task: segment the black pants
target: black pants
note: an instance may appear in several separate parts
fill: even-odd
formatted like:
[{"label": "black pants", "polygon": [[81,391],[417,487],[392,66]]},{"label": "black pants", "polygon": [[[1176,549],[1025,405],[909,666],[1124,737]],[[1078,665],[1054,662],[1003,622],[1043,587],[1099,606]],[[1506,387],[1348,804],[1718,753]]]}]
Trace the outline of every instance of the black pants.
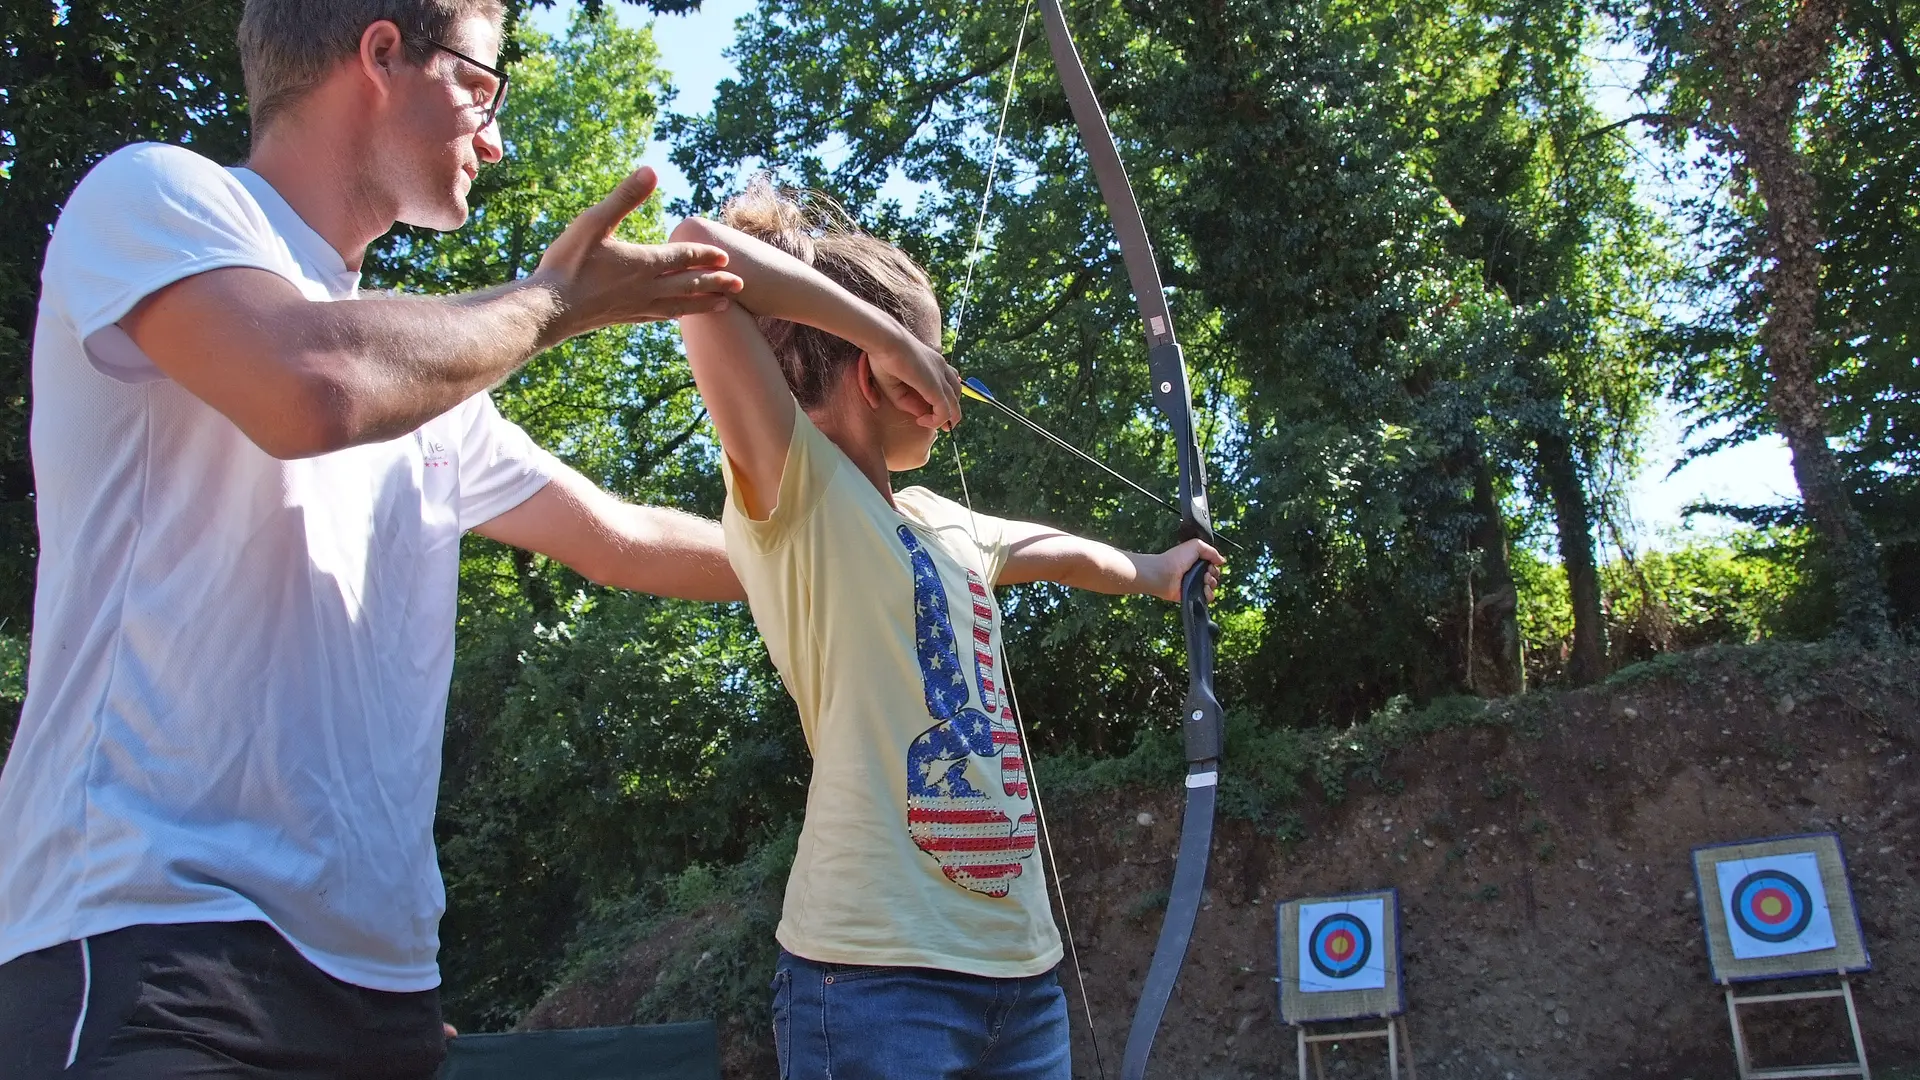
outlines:
[{"label": "black pants", "polygon": [[0,966],[0,1080],[109,1080],[253,1080],[270,1077],[309,1080],[432,1080],[445,1053],[437,990],[388,994],[351,985],[319,971],[264,922],[135,926],[31,953]]}]

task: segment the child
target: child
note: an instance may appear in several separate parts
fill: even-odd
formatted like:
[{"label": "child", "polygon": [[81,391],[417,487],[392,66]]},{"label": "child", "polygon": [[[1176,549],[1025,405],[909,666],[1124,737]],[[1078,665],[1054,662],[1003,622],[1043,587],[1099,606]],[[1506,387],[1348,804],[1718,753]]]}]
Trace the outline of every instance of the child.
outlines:
[{"label": "child", "polygon": [[729,498],[723,517],[728,551],[775,665],[796,702],[814,763],[806,817],[779,927],[773,1017],[782,1078],[882,1079],[903,1077],[1068,1078],[1068,1013],[1054,970],[1063,953],[1035,850],[1036,814],[1002,670],[995,585],[1046,580],[1113,594],[1143,593],[1177,601],[1182,574],[1199,559],[1220,565],[1218,552],[1196,540],[1155,555],[1133,554],[1040,525],[988,517],[917,486],[894,490],[890,474],[924,466],[939,428],[957,420],[957,375],[939,354],[941,319],[925,273],[900,251],[858,231],[833,209],[794,203],[762,180],[724,209],[721,224],[691,218],[673,237],[723,247],[744,288],[728,311],[681,319],[687,355],[724,447]]}]

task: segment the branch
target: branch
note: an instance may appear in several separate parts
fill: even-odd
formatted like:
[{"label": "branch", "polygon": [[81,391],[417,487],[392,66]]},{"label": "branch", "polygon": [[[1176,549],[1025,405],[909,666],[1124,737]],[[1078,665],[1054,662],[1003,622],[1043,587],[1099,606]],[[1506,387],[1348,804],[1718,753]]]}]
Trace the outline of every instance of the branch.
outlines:
[{"label": "branch", "polygon": [[1668,130],[1699,130],[1716,138],[1730,137],[1728,133],[1702,121],[1691,120],[1678,114],[1659,112],[1641,112],[1582,134],[1576,138],[1582,141],[1603,136],[1637,123],[1646,123],[1650,126],[1664,128]]},{"label": "branch", "polygon": [[1079,274],[1070,274],[1067,286],[1052,303],[1032,318],[1008,334],[984,339],[1002,343],[1018,342],[1036,333],[1069,304],[1085,295],[1091,275]]},{"label": "branch", "polygon": [[[860,162],[854,166],[855,174],[864,177],[893,160],[919,132],[938,104],[949,94],[970,82],[994,72],[1013,59],[1014,51],[1010,47],[1001,53],[944,79],[913,84],[918,102],[911,98],[899,103],[903,112],[913,112],[916,121],[909,125],[900,125],[904,130],[904,136],[890,142],[880,151],[857,154]],[[855,105],[851,104],[837,114],[831,126],[843,132],[853,125]]]},{"label": "branch", "polygon": [[1910,92],[1920,93],[1920,71],[1905,39],[1905,31],[1899,23],[1897,5],[1889,2],[1884,9],[1872,0],[1854,0],[1855,10],[1860,11],[1871,27],[1881,39]]},{"label": "branch", "polygon": [[661,465],[674,456],[701,428],[706,422],[708,414],[706,408],[701,408],[696,413],[690,423],[660,446],[650,457],[641,475],[649,475]]}]

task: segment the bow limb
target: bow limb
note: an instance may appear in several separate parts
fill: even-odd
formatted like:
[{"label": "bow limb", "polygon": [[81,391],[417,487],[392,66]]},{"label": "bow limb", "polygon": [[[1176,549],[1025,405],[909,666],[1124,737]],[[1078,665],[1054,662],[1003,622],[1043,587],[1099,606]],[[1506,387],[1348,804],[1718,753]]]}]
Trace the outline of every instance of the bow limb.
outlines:
[{"label": "bow limb", "polygon": [[[1205,468],[1196,437],[1189,380],[1144,222],[1117,148],[1057,0],[1040,0],[1051,52],[1104,202],[1109,210],[1145,330],[1154,401],[1173,429],[1178,463],[1180,537],[1215,541],[1207,498]],[[1187,951],[1203,896],[1211,843],[1224,721],[1213,687],[1215,641],[1219,630],[1210,619],[1205,592],[1206,564],[1202,561],[1189,570],[1182,581],[1181,612],[1191,682],[1183,708],[1183,730],[1188,767],[1183,825],[1166,914],[1129,1033],[1121,1071],[1122,1080],[1142,1080],[1151,1049]]]}]

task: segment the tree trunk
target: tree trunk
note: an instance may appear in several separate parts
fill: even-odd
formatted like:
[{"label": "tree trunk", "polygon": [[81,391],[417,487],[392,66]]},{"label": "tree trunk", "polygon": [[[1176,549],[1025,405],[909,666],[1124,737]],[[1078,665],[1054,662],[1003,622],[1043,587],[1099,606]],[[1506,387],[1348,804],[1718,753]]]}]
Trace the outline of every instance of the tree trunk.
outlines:
[{"label": "tree trunk", "polygon": [[1494,472],[1483,454],[1476,457],[1473,502],[1477,521],[1469,541],[1482,557],[1473,577],[1472,600],[1468,614],[1470,640],[1467,677],[1470,689],[1482,696],[1503,696],[1519,693],[1524,687],[1520,636],[1517,620],[1517,590],[1511,575],[1507,533],[1496,496]]},{"label": "tree trunk", "polygon": [[1867,644],[1883,643],[1890,635],[1886,599],[1875,542],[1852,506],[1844,476],[1828,444],[1822,397],[1814,366],[1815,326],[1821,286],[1823,229],[1816,212],[1817,184],[1793,137],[1805,86],[1825,69],[1842,9],[1841,0],[1802,0],[1782,35],[1750,44],[1739,7],[1726,0],[1706,4],[1709,20],[1700,33],[1704,50],[1721,77],[1710,90],[1710,112],[1731,134],[1731,143],[1755,181],[1766,208],[1760,247],[1767,314],[1759,336],[1770,373],[1769,404],[1791,451],[1795,479],[1833,581],[1842,631]]},{"label": "tree trunk", "polygon": [[559,615],[556,597],[534,561],[534,553],[523,548],[511,547],[509,551],[517,582],[536,622],[551,627],[557,620]]},{"label": "tree trunk", "polygon": [[1574,636],[1567,669],[1568,680],[1577,687],[1593,683],[1606,673],[1605,631],[1595,546],[1592,535],[1592,514],[1570,442],[1562,430],[1539,432],[1535,440],[1539,469],[1553,505],[1560,555],[1567,575],[1574,620]]},{"label": "tree trunk", "polygon": [[1813,367],[1813,334],[1819,295],[1822,229],[1814,216],[1815,180],[1793,147],[1790,131],[1784,127],[1742,136],[1753,145],[1747,155],[1767,207],[1768,244],[1775,260],[1762,277],[1770,307],[1760,335],[1772,380],[1768,401],[1791,450],[1793,473],[1831,574],[1843,631],[1867,644],[1885,641],[1890,630],[1876,544],[1853,506],[1838,460],[1829,446],[1820,389]]}]

